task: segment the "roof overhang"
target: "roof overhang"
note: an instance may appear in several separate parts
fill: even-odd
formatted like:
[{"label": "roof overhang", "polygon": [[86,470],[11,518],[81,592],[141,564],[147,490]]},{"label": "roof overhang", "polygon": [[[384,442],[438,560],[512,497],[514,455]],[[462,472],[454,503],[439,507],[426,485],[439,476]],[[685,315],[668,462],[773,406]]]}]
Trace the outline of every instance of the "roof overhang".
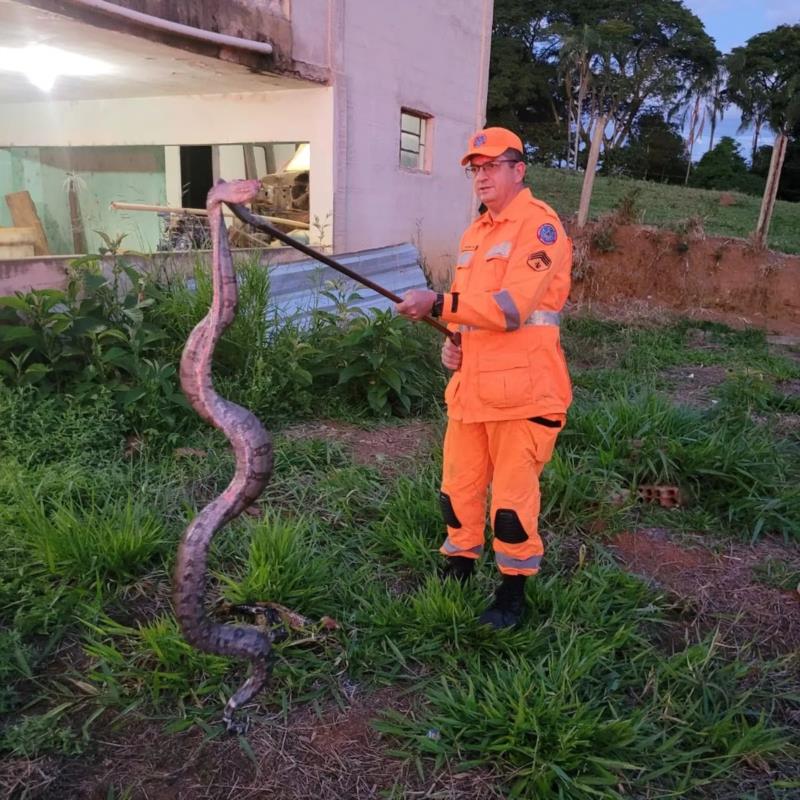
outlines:
[{"label": "roof overhang", "polygon": [[[135,97],[253,92],[311,87],[320,84],[269,70],[270,58],[249,53],[233,54],[228,49],[143,30],[100,15],[93,15],[90,21],[14,0],[0,0],[0,47],[6,68],[0,67],[0,104],[51,101],[72,101]],[[32,74],[26,69],[23,50],[32,46],[50,48],[37,51],[45,54]],[[86,69],[74,68],[61,75],[59,71],[68,61],[62,53],[77,57],[74,64],[83,64]],[[50,67],[54,71],[52,89],[40,88],[49,82],[40,78]],[[8,62],[19,53],[18,71],[8,70]],[[53,61],[49,67],[42,59]]]}]

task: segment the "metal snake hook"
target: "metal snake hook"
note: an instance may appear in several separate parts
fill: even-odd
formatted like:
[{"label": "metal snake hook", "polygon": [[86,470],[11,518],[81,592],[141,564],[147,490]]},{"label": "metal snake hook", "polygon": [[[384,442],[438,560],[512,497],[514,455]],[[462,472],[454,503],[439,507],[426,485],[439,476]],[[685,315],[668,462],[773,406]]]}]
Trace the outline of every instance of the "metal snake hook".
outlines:
[{"label": "metal snake hook", "polygon": [[249,203],[261,188],[258,180],[238,180],[230,182],[219,181],[208,193],[207,206],[212,242],[213,299],[208,313],[188,337],[180,363],[181,386],[190,404],[202,418],[223,432],[233,447],[236,463],[235,474],[224,492],[202,509],[185,530],[179,546],[174,577],[174,609],[183,635],[190,644],[205,652],[248,659],[252,664],[249,676],[228,701],[222,717],[229,731],[239,733],[246,729],[246,722],[236,722],[235,712],[259,692],[267,680],[270,667],[269,656],[275,636],[270,632],[251,626],[223,624],[211,621],[205,610],[206,578],[209,547],[216,533],[248,507],[259,497],[270,478],[274,466],[271,435],[251,412],[219,396],[213,388],[211,374],[212,356],[219,339],[235,318],[238,296],[237,283],[221,203]]}]

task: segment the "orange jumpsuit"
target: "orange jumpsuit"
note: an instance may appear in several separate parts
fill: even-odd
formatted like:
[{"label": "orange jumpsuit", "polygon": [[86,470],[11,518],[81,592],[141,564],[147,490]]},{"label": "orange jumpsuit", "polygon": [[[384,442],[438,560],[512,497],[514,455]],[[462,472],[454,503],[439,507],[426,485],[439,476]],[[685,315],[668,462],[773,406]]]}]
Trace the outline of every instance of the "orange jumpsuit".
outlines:
[{"label": "orange jumpsuit", "polygon": [[555,212],[524,188],[496,217],[484,212],[463,234],[452,290],[445,295],[441,319],[462,335],[462,365],[452,376],[445,394],[449,420],[445,440],[441,502],[448,535],[440,551],[449,556],[479,557],[483,550],[488,486],[492,485],[491,518],[494,534],[493,547],[498,568],[504,574],[531,575],[538,571],[544,548],[537,528],[540,505],[539,477],[552,452],[572,398],[570,380],[559,337],[558,319],[569,292],[572,247]]}]

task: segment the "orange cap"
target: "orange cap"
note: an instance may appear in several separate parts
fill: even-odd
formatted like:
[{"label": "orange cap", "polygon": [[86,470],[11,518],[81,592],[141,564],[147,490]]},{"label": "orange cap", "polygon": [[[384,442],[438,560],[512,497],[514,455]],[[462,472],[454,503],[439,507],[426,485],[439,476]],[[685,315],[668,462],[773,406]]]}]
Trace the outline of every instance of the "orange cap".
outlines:
[{"label": "orange cap", "polygon": [[490,127],[479,131],[470,138],[468,152],[461,158],[461,164],[466,165],[472,156],[481,155],[493,158],[498,156],[510,148],[516,149],[522,153],[524,152],[521,139],[515,134],[507,129],[499,127]]}]

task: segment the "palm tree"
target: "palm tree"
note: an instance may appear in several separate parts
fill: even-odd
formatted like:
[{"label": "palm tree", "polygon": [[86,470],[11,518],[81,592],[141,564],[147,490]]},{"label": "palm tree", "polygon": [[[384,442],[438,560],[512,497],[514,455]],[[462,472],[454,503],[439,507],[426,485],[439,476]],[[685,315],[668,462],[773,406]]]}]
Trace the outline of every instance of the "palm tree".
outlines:
[{"label": "palm tree", "polygon": [[741,109],[741,120],[738,130],[739,134],[753,126],[753,140],[751,150],[751,164],[755,157],[762,128],[769,118],[771,106],[768,87],[757,77],[753,77],[746,47],[737,47],[726,58],[726,66],[729,76],[726,94]]},{"label": "palm tree", "polygon": [[595,37],[593,31],[585,24],[579,32],[557,25],[553,28],[562,35],[562,43],[559,54],[559,71],[563,79],[567,106],[567,166],[577,170],[580,141],[584,132],[583,118],[584,107],[592,78],[591,65],[592,51]]},{"label": "palm tree", "polygon": [[716,71],[708,87],[708,92],[706,96],[706,109],[710,122],[710,137],[708,151],[713,150],[716,126],[718,121],[722,121],[725,111],[730,104],[727,92],[727,84],[728,76],[722,58],[718,63]]}]

